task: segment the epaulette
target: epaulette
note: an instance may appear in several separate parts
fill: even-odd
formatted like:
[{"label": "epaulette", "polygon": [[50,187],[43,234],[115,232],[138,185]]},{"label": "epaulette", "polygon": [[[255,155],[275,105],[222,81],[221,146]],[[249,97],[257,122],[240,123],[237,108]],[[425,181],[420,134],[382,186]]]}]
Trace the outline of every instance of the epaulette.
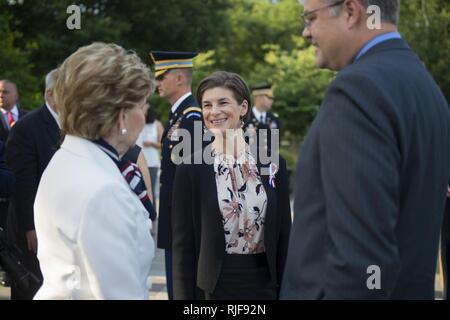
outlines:
[{"label": "epaulette", "polygon": [[187,118],[191,118],[195,117],[196,118],[201,119],[202,115],[202,111],[200,107],[189,107],[185,109],[182,114]]}]

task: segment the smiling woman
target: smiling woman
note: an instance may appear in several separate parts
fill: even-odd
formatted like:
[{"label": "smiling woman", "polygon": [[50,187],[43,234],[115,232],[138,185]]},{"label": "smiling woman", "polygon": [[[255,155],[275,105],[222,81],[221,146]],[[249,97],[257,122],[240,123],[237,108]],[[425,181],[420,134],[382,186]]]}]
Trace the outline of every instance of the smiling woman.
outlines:
[{"label": "smiling woman", "polygon": [[[249,111],[250,91],[244,80],[237,74],[222,71],[211,74],[200,82],[197,92],[198,103],[201,105],[206,128],[214,134],[215,139],[212,145],[213,163],[199,165],[183,164],[177,167],[174,185],[172,207],[173,265],[174,299],[197,299],[203,296],[207,299],[276,299],[282,275],[287,248],[287,242],[291,223],[285,163],[281,158],[279,171],[274,170],[273,177],[269,178],[260,174],[262,164],[254,158],[243,136],[242,124]],[[200,288],[203,292],[197,292],[196,287]]]}]

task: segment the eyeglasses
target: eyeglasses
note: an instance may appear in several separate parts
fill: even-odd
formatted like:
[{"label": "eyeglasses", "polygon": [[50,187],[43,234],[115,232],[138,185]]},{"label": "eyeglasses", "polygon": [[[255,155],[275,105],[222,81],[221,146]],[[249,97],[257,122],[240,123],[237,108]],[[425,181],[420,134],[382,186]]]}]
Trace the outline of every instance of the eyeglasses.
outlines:
[{"label": "eyeglasses", "polygon": [[304,23],[305,28],[309,28],[311,25],[313,20],[311,20],[310,15],[314,13],[324,9],[329,8],[340,5],[341,5],[347,0],[340,0],[342,1],[338,1],[332,4],[327,5],[313,10],[308,12],[305,12],[302,16]]}]

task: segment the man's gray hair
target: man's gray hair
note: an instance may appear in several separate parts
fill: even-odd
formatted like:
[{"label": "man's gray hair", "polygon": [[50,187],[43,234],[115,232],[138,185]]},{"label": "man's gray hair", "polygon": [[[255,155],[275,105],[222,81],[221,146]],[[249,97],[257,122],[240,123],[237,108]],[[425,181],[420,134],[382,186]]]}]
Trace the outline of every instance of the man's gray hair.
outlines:
[{"label": "man's gray hair", "polygon": [[[397,25],[399,20],[400,8],[400,0],[357,0],[366,8],[373,5],[379,7],[381,12],[381,21],[384,22],[391,23]],[[340,6],[330,8],[331,12],[336,15],[340,12],[341,6]],[[337,2],[337,0],[324,0],[328,4],[333,4]]]},{"label": "man's gray hair", "polygon": [[45,92],[50,91],[48,90],[53,90],[54,87],[56,82],[58,71],[57,69],[54,69],[48,73],[45,78]]}]

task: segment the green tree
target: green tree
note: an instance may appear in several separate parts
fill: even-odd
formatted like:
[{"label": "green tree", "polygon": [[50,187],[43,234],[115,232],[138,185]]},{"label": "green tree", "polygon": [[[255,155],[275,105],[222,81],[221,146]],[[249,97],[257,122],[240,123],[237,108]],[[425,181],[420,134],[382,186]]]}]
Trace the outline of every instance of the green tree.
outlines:
[{"label": "green tree", "polygon": [[0,34],[2,35],[0,38],[0,79],[9,79],[17,84],[19,92],[21,105],[27,109],[38,104],[41,97],[40,95],[35,89],[37,82],[36,78],[32,74],[33,65],[30,61],[30,51],[32,47],[32,43],[25,48],[21,48],[16,44],[22,39],[22,34],[17,31],[12,31],[11,24],[13,24],[13,17],[5,12],[0,12]]},{"label": "green tree", "polygon": [[450,34],[450,2],[446,0],[410,0],[401,2],[401,16],[399,29],[403,36],[418,55],[432,75],[444,93],[448,101],[450,101]]}]

